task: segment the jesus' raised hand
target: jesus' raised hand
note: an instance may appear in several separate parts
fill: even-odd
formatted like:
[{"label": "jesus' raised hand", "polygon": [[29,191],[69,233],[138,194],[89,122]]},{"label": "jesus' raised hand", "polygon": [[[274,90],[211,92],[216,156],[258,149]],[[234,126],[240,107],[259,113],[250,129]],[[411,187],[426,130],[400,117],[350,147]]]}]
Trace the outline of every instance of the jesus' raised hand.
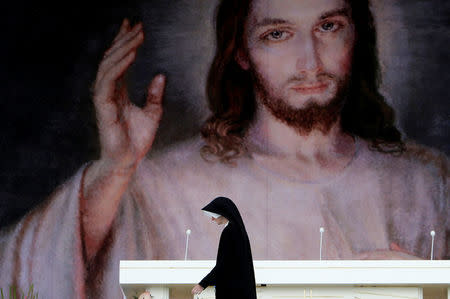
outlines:
[{"label": "jesus' raised hand", "polygon": [[93,98],[95,106],[101,146],[101,160],[118,169],[134,168],[150,149],[155,137],[162,113],[161,103],[165,82],[164,75],[157,75],[149,85],[146,104],[142,109],[131,103],[127,91],[127,87],[123,78],[126,71],[135,60],[137,48],[143,43],[144,35],[141,22],[132,28],[126,18],[121,26],[120,30],[109,49],[105,53],[104,57],[100,64],[93,90]]}]

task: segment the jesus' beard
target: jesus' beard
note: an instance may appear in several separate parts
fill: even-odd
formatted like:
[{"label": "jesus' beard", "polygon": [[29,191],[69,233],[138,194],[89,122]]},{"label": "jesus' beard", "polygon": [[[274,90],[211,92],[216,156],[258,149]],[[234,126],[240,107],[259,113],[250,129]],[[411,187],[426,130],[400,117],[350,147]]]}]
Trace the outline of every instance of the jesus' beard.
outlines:
[{"label": "jesus' beard", "polygon": [[[253,76],[255,85],[256,92],[260,97],[262,104],[269,110],[272,115],[289,126],[297,130],[300,135],[308,135],[314,130],[318,130],[324,134],[327,134],[331,128],[340,118],[341,111],[346,99],[349,90],[350,80],[346,78],[345,80],[337,80],[337,90],[336,94],[331,100],[324,104],[319,104],[312,101],[303,108],[295,108],[290,105],[282,98],[272,94],[268,88],[269,85],[265,83],[264,79],[260,77],[257,73],[253,72]],[[334,79],[335,77],[324,73],[323,76],[327,76]]]}]

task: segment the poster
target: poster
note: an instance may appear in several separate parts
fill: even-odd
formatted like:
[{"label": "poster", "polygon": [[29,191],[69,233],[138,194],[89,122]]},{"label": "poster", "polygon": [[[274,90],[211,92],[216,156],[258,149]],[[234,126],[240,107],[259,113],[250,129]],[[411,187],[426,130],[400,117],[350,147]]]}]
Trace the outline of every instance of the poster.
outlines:
[{"label": "poster", "polygon": [[[124,17],[129,17],[132,22],[143,20],[145,40],[127,76],[130,98],[139,106],[145,101],[146,86],[154,75],[161,72],[168,76],[164,99],[164,112],[152,152],[163,152],[170,146],[190,139],[195,136],[209,115],[205,94],[206,75],[214,53],[214,32],[212,23],[215,6],[214,1],[162,1],[152,0],[132,3],[120,6],[84,5],[74,2],[48,7],[37,4],[9,4],[3,14],[4,28],[4,42],[1,48],[4,60],[1,70],[3,102],[2,151],[3,161],[2,174],[1,226],[6,227],[15,223],[26,213],[46,200],[56,188],[71,178],[86,162],[98,159],[100,153],[94,108],[92,104],[92,86],[103,54],[115,36]],[[444,154],[449,154],[447,86],[449,77],[446,71],[448,61],[447,52],[448,38],[445,32],[449,6],[441,1],[396,1],[384,0],[373,3],[379,45],[378,49],[382,78],[380,90],[396,113],[396,124],[404,137],[433,148]],[[215,244],[211,242],[211,258],[214,254]]]}]

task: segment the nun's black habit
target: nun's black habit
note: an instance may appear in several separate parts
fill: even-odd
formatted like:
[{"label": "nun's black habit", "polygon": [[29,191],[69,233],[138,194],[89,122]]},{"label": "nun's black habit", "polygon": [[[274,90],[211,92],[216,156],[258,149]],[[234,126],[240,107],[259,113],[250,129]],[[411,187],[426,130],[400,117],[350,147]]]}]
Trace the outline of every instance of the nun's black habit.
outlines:
[{"label": "nun's black habit", "polygon": [[223,197],[218,197],[202,209],[203,210],[219,214],[228,219],[229,223],[223,230],[220,239],[216,263],[215,267],[212,270],[199,284],[204,288],[215,285],[216,289],[216,299],[256,299],[256,290],[253,263],[249,239],[241,216],[236,206],[230,199]]}]

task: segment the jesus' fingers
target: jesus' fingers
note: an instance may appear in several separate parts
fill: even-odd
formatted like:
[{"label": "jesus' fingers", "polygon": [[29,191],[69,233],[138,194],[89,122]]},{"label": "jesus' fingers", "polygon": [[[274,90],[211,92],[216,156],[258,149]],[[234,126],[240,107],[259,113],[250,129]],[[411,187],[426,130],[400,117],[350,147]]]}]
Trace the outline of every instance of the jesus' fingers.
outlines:
[{"label": "jesus' fingers", "polygon": [[100,77],[105,76],[109,71],[112,68],[123,59],[131,52],[135,51],[138,46],[142,43],[144,39],[143,32],[139,30],[135,31],[133,30],[124,36],[121,41],[119,41],[120,45],[116,49],[103,59],[100,65],[99,69],[99,73]]},{"label": "jesus' fingers", "polygon": [[104,57],[107,58],[112,55],[116,51],[128,43],[138,35],[141,33],[143,28],[142,23],[138,23],[132,28],[125,28],[123,33],[119,33],[115,40],[113,42],[111,46],[105,53]]},{"label": "jesus' fingers", "polygon": [[104,57],[108,56],[115,48],[115,46],[119,40],[121,40],[125,35],[131,31],[130,23],[129,23],[128,19],[124,19],[124,20],[122,23],[118,33],[114,39],[110,47],[110,48],[107,49],[104,54]]},{"label": "jesus' fingers", "polygon": [[108,83],[112,83],[114,84],[117,79],[125,73],[125,72],[128,68],[134,61],[136,57],[136,51],[132,51],[128,53],[122,58],[122,59],[115,64],[111,66],[111,68],[105,73],[103,78],[102,79]]},{"label": "jesus' fingers", "polygon": [[125,18],[122,23],[118,34],[117,35],[114,39],[113,41],[113,45],[116,42],[126,34],[130,29],[130,24],[127,18]]},{"label": "jesus' fingers", "polygon": [[128,54],[118,63],[108,70],[104,76],[96,82],[94,90],[94,104],[96,108],[98,119],[103,126],[108,126],[117,121],[119,113],[118,101],[115,97],[116,80],[126,71],[130,64],[134,61],[136,53],[133,51]]},{"label": "jesus' fingers", "polygon": [[159,120],[162,114],[162,105],[161,105],[164,92],[165,84],[165,75],[159,74],[153,78],[152,82],[149,84],[148,91],[147,101],[145,106],[143,109],[147,116],[155,120]]}]

